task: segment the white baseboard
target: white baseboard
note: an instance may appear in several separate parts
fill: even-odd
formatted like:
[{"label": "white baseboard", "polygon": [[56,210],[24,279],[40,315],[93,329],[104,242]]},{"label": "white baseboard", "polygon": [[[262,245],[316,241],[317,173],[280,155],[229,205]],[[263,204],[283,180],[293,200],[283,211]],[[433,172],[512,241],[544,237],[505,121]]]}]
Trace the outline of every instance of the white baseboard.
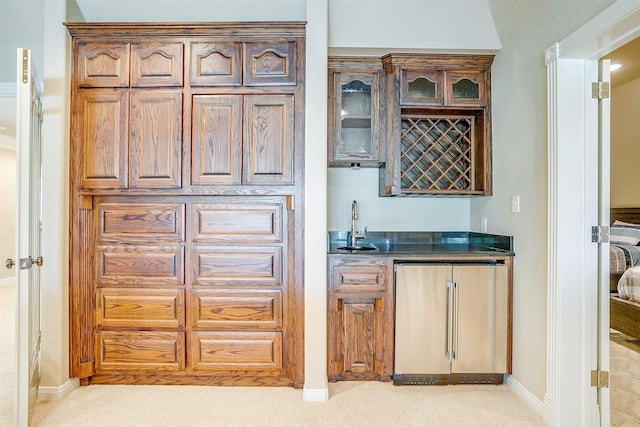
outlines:
[{"label": "white baseboard", "polygon": [[303,391],[303,401],[312,402],[324,402],[329,400],[328,388],[320,389],[306,389],[306,387]]},{"label": "white baseboard", "polygon": [[79,379],[74,378],[67,381],[67,382],[59,386],[54,387],[52,386],[40,386],[38,390],[38,400],[59,400],[65,397],[74,390],[79,387]]},{"label": "white baseboard", "polygon": [[0,286],[5,286],[12,285],[14,282],[15,278],[13,277],[7,277],[9,278],[1,279],[0,280]]},{"label": "white baseboard", "polygon": [[521,384],[510,375],[505,375],[505,384],[510,388],[530,407],[539,415],[542,417],[544,421],[548,424],[547,415],[549,413],[544,403],[540,400]]}]

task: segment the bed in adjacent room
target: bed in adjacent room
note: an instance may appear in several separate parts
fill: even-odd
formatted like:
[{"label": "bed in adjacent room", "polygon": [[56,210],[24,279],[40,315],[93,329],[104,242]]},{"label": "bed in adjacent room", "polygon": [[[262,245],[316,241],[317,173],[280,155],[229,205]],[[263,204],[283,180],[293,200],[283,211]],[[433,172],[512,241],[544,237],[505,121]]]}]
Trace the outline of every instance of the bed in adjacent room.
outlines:
[{"label": "bed in adjacent room", "polygon": [[610,327],[640,340],[640,208],[611,208],[610,215],[611,222],[610,235],[610,255],[611,261],[610,288],[611,292],[610,301]]}]

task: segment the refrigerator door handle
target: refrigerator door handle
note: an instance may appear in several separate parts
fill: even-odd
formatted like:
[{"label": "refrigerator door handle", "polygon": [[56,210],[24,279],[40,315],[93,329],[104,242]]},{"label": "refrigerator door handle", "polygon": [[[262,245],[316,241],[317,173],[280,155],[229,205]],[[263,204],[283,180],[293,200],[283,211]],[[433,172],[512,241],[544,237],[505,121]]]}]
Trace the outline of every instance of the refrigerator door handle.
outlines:
[{"label": "refrigerator door handle", "polygon": [[452,359],[454,360],[459,357],[458,350],[458,329],[459,307],[459,284],[454,281],[452,286],[454,295],[453,302],[453,314],[452,318],[453,326],[452,351]]},{"label": "refrigerator door handle", "polygon": [[453,313],[452,306],[452,300],[453,282],[447,280],[446,285],[446,294],[445,315],[446,317],[445,322],[446,326],[445,343],[445,356],[450,362],[452,359],[452,338],[453,333],[452,326],[452,317]]}]

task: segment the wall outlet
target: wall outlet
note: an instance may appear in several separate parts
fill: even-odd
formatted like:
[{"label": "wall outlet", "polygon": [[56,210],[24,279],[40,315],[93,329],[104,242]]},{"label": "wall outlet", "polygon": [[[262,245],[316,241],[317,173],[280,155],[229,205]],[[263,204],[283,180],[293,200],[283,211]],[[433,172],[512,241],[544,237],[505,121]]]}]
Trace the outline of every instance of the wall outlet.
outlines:
[{"label": "wall outlet", "polygon": [[519,213],[520,211],[520,199],[519,195],[513,195],[511,201],[511,212],[514,213]]},{"label": "wall outlet", "polygon": [[482,232],[485,233],[487,232],[487,225],[488,221],[487,217],[482,217],[481,220],[481,224]]}]

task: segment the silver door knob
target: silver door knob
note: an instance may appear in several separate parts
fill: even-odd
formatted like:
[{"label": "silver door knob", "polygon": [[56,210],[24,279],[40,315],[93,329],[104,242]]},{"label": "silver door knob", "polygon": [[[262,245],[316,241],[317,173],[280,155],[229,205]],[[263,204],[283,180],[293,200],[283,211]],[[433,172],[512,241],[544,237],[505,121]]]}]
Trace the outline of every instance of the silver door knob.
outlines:
[{"label": "silver door knob", "polygon": [[15,264],[15,261],[13,259],[9,258],[5,260],[5,265],[7,269],[11,269]]}]

